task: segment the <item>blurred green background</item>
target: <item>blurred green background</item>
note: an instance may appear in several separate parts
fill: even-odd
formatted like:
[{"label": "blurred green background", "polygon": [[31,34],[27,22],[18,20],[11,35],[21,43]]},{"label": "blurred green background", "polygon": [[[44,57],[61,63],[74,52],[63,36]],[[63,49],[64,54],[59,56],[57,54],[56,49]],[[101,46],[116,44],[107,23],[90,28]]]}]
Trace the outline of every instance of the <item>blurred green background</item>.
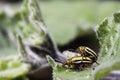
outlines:
[{"label": "blurred green background", "polygon": [[[85,0],[86,1],[79,0],[73,1],[75,0],[44,0],[40,1],[39,2],[43,18],[45,23],[48,28],[49,32],[51,33],[52,37],[57,44],[62,45],[66,44],[67,43],[75,38],[82,35],[79,34],[82,34],[82,31],[78,30],[84,28],[85,28],[85,30],[89,28],[95,28],[95,26],[101,22],[104,18],[109,16],[113,14],[112,13],[119,11],[120,9],[119,1],[107,1]],[[9,41],[7,37],[8,33],[5,33],[5,30],[3,26],[2,28],[0,24],[0,55],[4,56],[3,55],[16,53],[17,49],[16,50],[16,45],[10,42]],[[4,10],[8,12],[10,14],[14,13],[14,11],[19,11],[22,3],[22,1],[20,2],[16,2],[16,3],[1,1],[0,4],[0,14]],[[89,33],[89,30],[85,31]]]}]

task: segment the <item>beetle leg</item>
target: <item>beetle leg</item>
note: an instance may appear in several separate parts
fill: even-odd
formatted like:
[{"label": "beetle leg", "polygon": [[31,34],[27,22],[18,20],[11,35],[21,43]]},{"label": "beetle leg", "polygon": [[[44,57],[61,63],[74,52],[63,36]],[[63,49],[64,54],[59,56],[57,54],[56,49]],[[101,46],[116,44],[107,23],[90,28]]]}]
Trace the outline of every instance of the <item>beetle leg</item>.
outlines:
[{"label": "beetle leg", "polygon": [[100,63],[96,62],[94,62],[98,65],[100,65]]}]

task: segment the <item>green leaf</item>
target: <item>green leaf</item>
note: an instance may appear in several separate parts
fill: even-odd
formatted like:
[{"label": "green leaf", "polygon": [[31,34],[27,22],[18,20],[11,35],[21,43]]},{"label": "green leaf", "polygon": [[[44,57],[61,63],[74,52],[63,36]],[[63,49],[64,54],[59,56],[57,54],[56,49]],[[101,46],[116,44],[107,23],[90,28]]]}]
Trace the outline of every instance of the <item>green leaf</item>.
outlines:
[{"label": "green leaf", "polygon": [[[66,43],[67,43],[72,40],[76,37],[76,33],[79,32],[79,34],[82,34],[83,33],[79,30],[77,29],[80,27],[84,28],[88,26],[87,25],[90,27],[91,26],[93,26],[99,23],[106,17],[109,16],[116,11],[118,11],[120,8],[120,6],[118,2],[100,2],[102,3],[95,1],[80,1],[74,2],[76,1],[70,2],[70,3],[66,1],[66,2],[62,0],[63,1],[53,1],[49,3],[50,2],[40,2],[40,5],[43,17],[48,27],[48,29],[51,33],[53,37],[58,44],[63,45]],[[62,7],[63,5],[64,7],[64,8]],[[89,32],[89,30],[86,31]],[[66,34],[68,35],[63,35]],[[72,14],[69,14],[70,13]]]},{"label": "green leaf", "polygon": [[112,16],[114,16],[114,20],[116,23],[120,23],[120,13],[118,13],[120,12],[116,13]]},{"label": "green leaf", "polygon": [[56,63],[55,62],[51,57],[47,55],[48,56],[46,56],[48,61],[50,65],[54,68],[56,67]]},{"label": "green leaf", "polygon": [[[9,17],[7,14],[9,13],[5,13],[6,16],[5,16],[2,21],[1,19],[2,24],[7,27],[10,32],[10,35],[11,33],[13,38],[13,42],[17,47],[16,42],[18,38],[19,48],[19,52],[20,52],[22,56],[20,56],[26,59],[27,57],[28,59],[28,54],[26,54],[25,45],[24,47],[24,42],[28,43],[29,45],[33,45],[37,46],[39,43],[39,45],[45,41],[45,40],[47,41],[48,40],[44,38],[47,32],[45,32],[46,30],[46,28],[44,28],[44,25],[42,21],[40,24],[39,20],[40,22],[41,17],[38,11],[39,9],[38,5],[37,4],[36,0],[25,0],[23,5],[22,9],[11,16]],[[6,59],[2,60],[0,58],[0,80],[14,80],[12,79],[16,80],[20,79],[24,80],[24,77],[25,79],[27,73],[29,72],[31,65],[29,64],[25,64],[20,62],[20,58],[19,58],[15,60],[13,59],[16,57],[12,57],[10,60]],[[34,60],[32,59],[36,59],[36,55],[37,55],[37,58],[42,61],[41,56],[38,56],[38,55],[33,52],[33,56],[31,57],[34,57],[35,54],[35,58],[29,58],[30,59],[32,60],[29,60],[34,62]],[[29,53],[30,53],[30,51],[26,52]],[[11,35],[9,36],[10,38],[11,36]],[[19,37],[18,35],[19,33]],[[17,51],[16,53],[18,53]],[[39,61],[38,63],[40,63]],[[39,66],[40,68],[40,65]]]},{"label": "green leaf", "polygon": [[96,74],[95,79],[98,80],[99,80],[107,75],[113,70],[120,70],[120,61],[119,59],[120,55],[119,50],[120,52],[120,13],[118,12],[116,13],[114,13],[113,16],[108,18],[109,19],[104,20],[102,24],[98,27],[98,35],[100,40],[101,48],[101,52],[99,58],[99,59],[101,63],[101,64],[98,68],[95,73],[96,73],[95,76]]},{"label": "green leaf", "polygon": [[0,80],[14,80],[12,79],[16,80],[23,77],[22,76],[24,77],[22,80],[25,80],[25,76],[29,71],[30,69],[30,65],[22,63],[18,60],[18,56],[10,56],[12,57],[4,58],[5,59],[1,58],[0,61]]}]

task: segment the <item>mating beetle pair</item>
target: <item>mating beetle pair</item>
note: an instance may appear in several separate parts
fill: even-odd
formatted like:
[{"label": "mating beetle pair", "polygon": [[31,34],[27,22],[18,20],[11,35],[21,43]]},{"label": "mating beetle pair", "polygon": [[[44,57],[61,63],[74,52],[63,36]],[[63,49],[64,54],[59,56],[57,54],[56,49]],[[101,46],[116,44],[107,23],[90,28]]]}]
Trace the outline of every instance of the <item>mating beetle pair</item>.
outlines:
[{"label": "mating beetle pair", "polygon": [[96,61],[97,61],[98,55],[97,53],[96,53],[91,49],[85,46],[82,46],[78,47],[75,51],[75,52],[81,55],[79,56],[75,56],[68,59],[66,61],[63,65],[64,66],[68,65],[66,66],[71,67],[82,69],[84,69],[86,67],[88,67],[92,65],[92,64],[96,62],[98,64]]}]

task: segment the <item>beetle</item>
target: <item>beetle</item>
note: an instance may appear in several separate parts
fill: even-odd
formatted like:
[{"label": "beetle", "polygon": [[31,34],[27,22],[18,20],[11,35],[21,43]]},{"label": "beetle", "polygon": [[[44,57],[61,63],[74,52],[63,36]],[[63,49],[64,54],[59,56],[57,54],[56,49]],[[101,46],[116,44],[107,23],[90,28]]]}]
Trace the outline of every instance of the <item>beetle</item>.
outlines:
[{"label": "beetle", "polygon": [[66,60],[67,61],[63,64],[64,68],[66,65],[70,68],[77,68],[82,70],[83,69],[92,65],[94,62],[90,57],[79,56],[75,56],[75,57],[70,58]]},{"label": "beetle", "polygon": [[93,51],[93,50],[88,47],[84,46],[81,46],[77,48],[76,51],[77,52],[80,54],[82,55],[80,56],[88,57],[92,59],[92,61],[97,63],[98,65],[99,63],[96,62],[98,57],[98,54]]}]

